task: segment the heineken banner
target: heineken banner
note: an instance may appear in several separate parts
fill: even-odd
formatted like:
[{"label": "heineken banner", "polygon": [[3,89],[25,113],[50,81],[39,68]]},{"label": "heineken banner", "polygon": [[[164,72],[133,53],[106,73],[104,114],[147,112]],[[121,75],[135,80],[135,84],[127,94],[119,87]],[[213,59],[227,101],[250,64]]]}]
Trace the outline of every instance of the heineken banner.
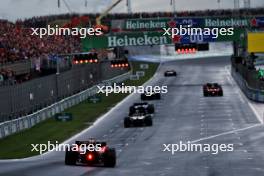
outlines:
[{"label": "heineken banner", "polygon": [[244,17],[238,18],[218,17],[214,17],[212,18],[164,18],[156,19],[158,18],[152,19],[154,18],[146,19],[140,19],[118,20],[113,20],[111,25],[112,27],[112,31],[134,31],[141,30],[149,31],[158,30],[163,29],[161,28],[176,27],[182,25],[184,26],[189,25],[192,27],[210,27],[208,28],[215,27],[233,27],[237,28],[244,27],[250,28],[251,27],[264,27],[264,17]]},{"label": "heineken banner", "polygon": [[125,20],[124,23],[123,29],[126,30],[131,30],[148,29],[148,30],[155,29],[160,29],[168,27],[168,21],[169,23],[170,19],[153,19],[147,20],[149,19],[141,20],[135,20],[131,19],[133,20]]},{"label": "heineken banner", "polygon": [[172,27],[176,27],[180,25],[186,25],[199,26],[203,24],[204,23],[204,19],[200,18],[181,18],[177,19],[169,18],[164,18],[156,19],[158,18],[153,19],[152,18],[148,19],[139,19],[119,20],[113,20],[112,23],[112,31],[119,31],[120,33],[120,30],[127,31],[147,30],[146,31],[160,30],[164,28]]},{"label": "heineken banner", "polygon": [[119,46],[132,46],[153,45],[157,45],[168,44],[172,43],[170,36],[166,36],[161,32],[144,32],[138,33],[140,32],[136,32],[132,33],[121,33],[117,35],[102,36],[98,36],[88,37],[82,40],[83,49],[84,51],[88,51],[93,48],[109,48]]},{"label": "heineken banner", "polygon": [[248,27],[246,28],[255,27],[264,27],[264,17],[260,17],[242,18],[231,18],[225,17],[227,18],[205,18],[204,21],[204,25],[201,27],[236,27],[234,28],[243,27]]},{"label": "heineken banner", "polygon": [[244,29],[235,29],[234,31],[234,35],[227,36],[223,36],[219,35],[216,39],[211,35],[204,35],[188,36],[190,35],[177,36],[176,40],[172,40],[171,36],[167,35],[162,35],[165,33],[161,32],[141,32],[119,33],[115,35],[101,36],[88,37],[82,40],[83,51],[89,51],[90,49],[97,48],[106,48],[127,46],[131,46],[154,45],[158,45],[178,43],[200,43],[207,42],[230,41],[239,41],[245,31]]}]

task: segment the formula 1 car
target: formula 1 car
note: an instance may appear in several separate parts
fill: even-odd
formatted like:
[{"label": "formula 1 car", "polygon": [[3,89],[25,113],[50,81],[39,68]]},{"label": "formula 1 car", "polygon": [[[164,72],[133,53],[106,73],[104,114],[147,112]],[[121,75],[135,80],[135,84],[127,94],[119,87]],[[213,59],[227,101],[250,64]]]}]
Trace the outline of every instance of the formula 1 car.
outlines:
[{"label": "formula 1 car", "polygon": [[204,96],[223,96],[223,91],[222,86],[217,83],[208,83],[204,85],[203,86],[203,92]]},{"label": "formula 1 car", "polygon": [[78,150],[74,149],[74,146],[72,146],[66,150],[65,159],[65,164],[68,165],[86,164],[90,166],[100,166],[111,167],[115,167],[116,163],[116,152],[114,148],[112,148],[108,147],[106,142],[99,142],[92,139],[88,141],[77,141],[75,142],[75,146],[77,146]]},{"label": "formula 1 car", "polygon": [[177,72],[174,70],[168,70],[164,72],[164,76],[167,77],[173,76],[177,76]]},{"label": "formula 1 car", "polygon": [[136,113],[152,114],[155,112],[154,105],[152,104],[150,104],[146,102],[141,102],[143,103],[135,103],[131,106],[130,107],[129,111],[129,115],[132,115]]},{"label": "formula 1 car", "polygon": [[141,96],[141,100],[145,101],[146,100],[160,100],[161,98],[161,94],[160,93],[150,92],[144,92],[146,93],[142,93]]},{"label": "formula 1 car", "polygon": [[152,116],[148,114],[140,113],[136,113],[130,116],[126,117],[125,116],[124,123],[124,127],[127,128],[131,127],[148,126],[152,126]]}]

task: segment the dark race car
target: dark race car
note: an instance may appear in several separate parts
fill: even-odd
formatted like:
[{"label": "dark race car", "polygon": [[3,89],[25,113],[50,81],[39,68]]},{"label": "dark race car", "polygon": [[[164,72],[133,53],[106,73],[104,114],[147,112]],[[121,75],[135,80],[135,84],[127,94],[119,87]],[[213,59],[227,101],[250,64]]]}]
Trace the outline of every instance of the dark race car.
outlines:
[{"label": "dark race car", "polygon": [[152,114],[155,112],[154,105],[152,104],[150,104],[146,102],[141,102],[143,103],[135,103],[131,106],[130,107],[129,111],[129,115],[132,115],[136,113],[139,113]]},{"label": "dark race car", "polygon": [[150,92],[144,92],[146,93],[142,93],[141,96],[141,100],[145,101],[146,100],[160,100],[161,98],[161,94],[160,93]]},{"label": "dark race car", "polygon": [[125,116],[124,122],[124,126],[125,128],[134,127],[148,126],[152,126],[152,116],[149,114],[140,113],[136,113],[130,116],[126,117]]},{"label": "dark race car", "polygon": [[217,83],[208,83],[204,85],[203,86],[203,92],[204,96],[223,96],[223,91],[222,86]]},{"label": "dark race car", "polygon": [[[109,148],[106,142],[99,142],[94,140],[90,140],[88,141],[76,141],[76,143],[66,150],[65,159],[65,164],[68,165],[86,164],[90,166],[98,166],[111,167],[115,167],[116,163],[116,152],[114,148]],[[76,149],[76,145],[78,149],[77,151]]]},{"label": "dark race car", "polygon": [[177,76],[177,72],[174,70],[168,70],[164,72],[164,76],[167,77],[173,76]]}]

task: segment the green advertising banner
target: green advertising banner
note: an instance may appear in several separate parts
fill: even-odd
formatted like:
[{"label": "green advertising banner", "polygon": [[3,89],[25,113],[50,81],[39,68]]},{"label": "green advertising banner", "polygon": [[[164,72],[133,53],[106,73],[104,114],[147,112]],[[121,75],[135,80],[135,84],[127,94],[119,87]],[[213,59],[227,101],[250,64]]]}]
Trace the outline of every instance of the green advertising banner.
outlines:
[{"label": "green advertising banner", "polygon": [[168,22],[172,19],[166,19],[162,18],[164,19],[144,19],[140,20],[136,19],[129,20],[125,20],[124,23],[123,29],[127,30],[131,30],[146,29],[150,30],[155,29],[160,29],[168,27]]},{"label": "green advertising banner", "polygon": [[229,17],[224,18],[220,17],[222,18],[205,18],[204,21],[204,25],[203,23],[202,27],[210,27],[208,28],[215,27],[223,27],[221,28],[230,27],[236,27],[234,28],[243,27],[251,27],[252,22],[252,18],[247,17],[241,18],[227,18]]},{"label": "green advertising banner", "polygon": [[184,18],[158,18],[152,19],[154,18],[139,19],[117,20],[113,20],[111,25],[113,30],[117,29],[127,31],[133,31],[144,30],[148,31],[159,30],[163,28],[172,27],[179,27],[180,25],[185,26],[190,25],[191,27],[212,28],[214,27],[219,28],[225,28],[229,27],[240,28],[245,27],[249,28],[254,27],[264,27],[264,17],[238,17],[234,18],[226,17],[212,17],[214,18],[207,17],[203,17],[187,18],[183,17]]},{"label": "green advertising banner", "polygon": [[[109,48],[113,47],[132,46],[155,45],[172,44],[173,42],[170,35],[162,35],[165,33],[161,32],[131,32],[129,33],[116,33],[115,35],[101,36],[88,37],[84,39],[82,39],[82,47],[84,52],[87,52],[94,48]],[[206,36],[207,35],[201,36],[193,36],[187,35],[177,37],[179,38],[178,43],[199,43],[212,42],[235,41],[239,42],[243,41],[245,33],[245,29],[239,28],[235,28],[234,30],[234,34],[232,35],[218,35],[217,39],[216,37],[215,39],[212,35]],[[199,38],[199,40],[194,40],[194,38]]]},{"label": "green advertising banner", "polygon": [[115,47],[120,46],[118,47],[127,46],[136,46],[151,45],[155,45],[170,44],[171,42],[170,36],[164,35],[163,36],[163,32],[136,32],[132,33],[120,33],[116,35],[101,36],[89,37],[82,39],[83,52],[84,51],[88,51],[93,48],[108,48]]},{"label": "green advertising banner", "polygon": [[[179,28],[180,24],[184,28],[192,30],[193,29],[205,31],[210,30],[212,34],[199,33],[195,35],[188,35],[186,34],[180,35],[174,38],[174,42],[180,43],[198,43],[230,41],[236,41],[240,43],[244,43],[245,30],[253,27],[255,28],[264,26],[264,17],[249,17],[233,18],[223,17],[203,18],[160,18],[138,19],[116,20],[112,20],[112,27],[117,28],[116,32],[101,36],[92,36],[82,39],[82,45],[83,51],[87,52],[94,48],[106,48],[128,46],[156,45],[170,44],[174,43],[170,35],[163,35],[165,31],[163,28]],[[222,34],[218,31],[226,31],[228,27],[233,33],[228,35]],[[212,30],[217,31],[218,35],[213,34]]]},{"label": "green advertising banner", "polygon": [[112,32],[113,31],[121,31],[119,30],[126,31],[141,31],[139,30],[152,31],[159,30],[163,28],[166,28],[170,26],[170,21],[171,23],[175,23],[175,22],[173,18],[148,18],[144,19],[136,19],[118,20],[112,20],[111,25]]}]

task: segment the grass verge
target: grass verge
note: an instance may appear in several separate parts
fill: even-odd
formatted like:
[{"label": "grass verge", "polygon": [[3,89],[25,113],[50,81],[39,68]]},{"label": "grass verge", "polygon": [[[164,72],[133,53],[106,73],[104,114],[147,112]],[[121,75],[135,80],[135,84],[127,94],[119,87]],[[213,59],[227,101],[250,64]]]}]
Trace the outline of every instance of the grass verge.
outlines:
[{"label": "grass verge", "polygon": [[[102,96],[102,101],[97,103],[89,103],[87,100],[64,111],[68,113],[72,113],[73,117],[73,120],[68,122],[61,122],[57,121],[53,118],[51,118],[43,122],[42,122],[31,128],[15,134],[9,136],[3,139],[0,139],[0,159],[4,159],[23,158],[38,155],[38,152],[31,152],[31,144],[36,144],[47,143],[47,141],[54,141],[62,142],[77,133],[88,127],[100,116],[107,112],[110,108],[114,106],[129,94],[111,94],[108,96]],[[149,69],[145,70],[145,76],[140,78],[139,80],[128,80],[124,82],[127,85],[133,85],[137,86],[141,85],[151,78],[155,72],[159,64],[149,63]],[[133,67],[133,71],[141,70],[140,67],[141,62],[132,63]]]}]

